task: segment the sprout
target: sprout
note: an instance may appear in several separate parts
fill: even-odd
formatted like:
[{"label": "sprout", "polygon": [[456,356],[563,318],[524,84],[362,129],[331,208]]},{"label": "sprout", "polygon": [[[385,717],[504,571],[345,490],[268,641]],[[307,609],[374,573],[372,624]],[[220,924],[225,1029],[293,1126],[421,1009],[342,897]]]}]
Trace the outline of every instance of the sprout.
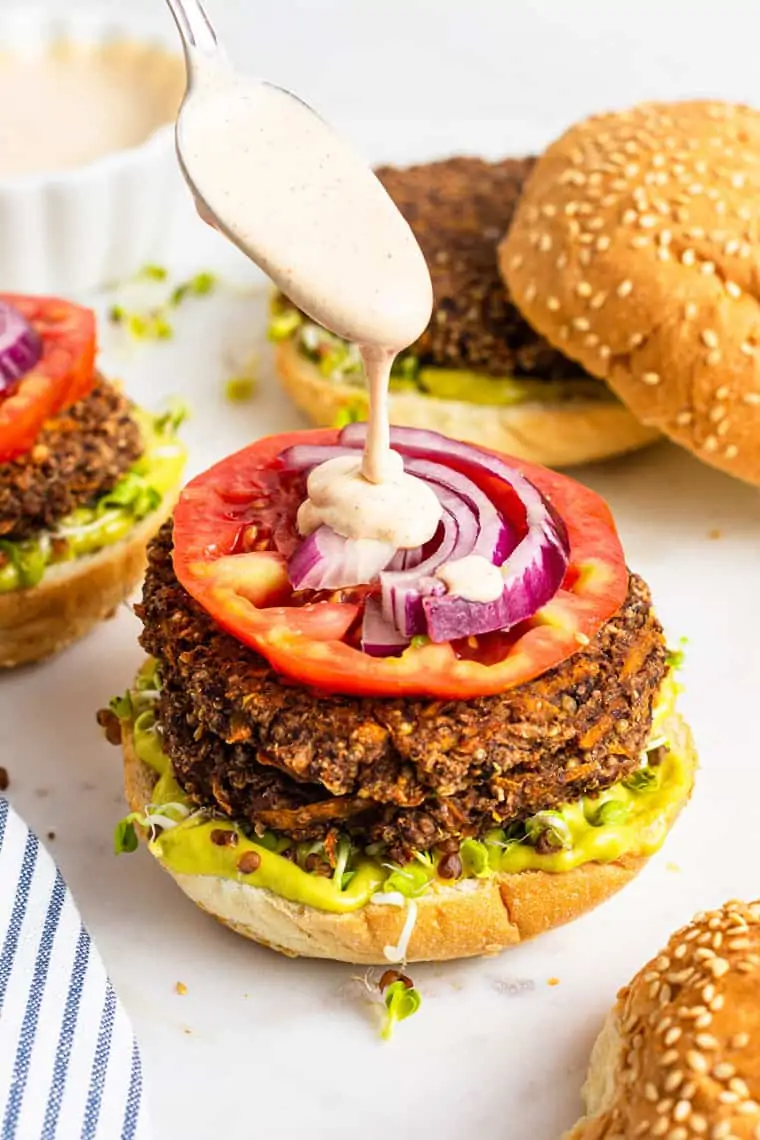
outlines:
[{"label": "sprout", "polygon": [[607,825],[617,825],[625,823],[628,819],[630,815],[631,809],[629,805],[619,800],[610,799],[601,804],[596,811],[592,821],[593,826],[601,827]]},{"label": "sprout", "polygon": [[409,899],[421,894],[430,887],[432,864],[426,865],[413,861],[401,867],[391,863],[381,864],[391,872],[382,889],[387,893],[396,892]]},{"label": "sprout", "polygon": [[109,707],[114,714],[122,721],[131,721],[133,714],[133,706],[130,693],[128,691],[122,696],[115,696],[109,702]]},{"label": "sprout", "polygon": [[535,846],[539,846],[558,849],[570,849],[573,844],[569,826],[559,811],[546,810],[538,813],[526,821],[525,826],[527,839]]},{"label": "sprout", "polygon": [[659,782],[659,775],[656,769],[646,766],[639,769],[633,773],[623,781],[623,785],[630,790],[641,793],[648,793],[657,789]]},{"label": "sprout", "polygon": [[138,840],[133,820],[133,814],[118,822],[115,829],[114,836],[114,850],[115,854],[130,853],[136,850],[138,846]]},{"label": "sprout", "polygon": [[459,852],[465,874],[479,878],[486,877],[490,872],[488,851],[484,843],[470,838],[462,842]]},{"label": "sprout", "polygon": [[421,1005],[421,996],[418,990],[404,980],[398,980],[387,986],[384,995],[385,1012],[381,1034],[383,1040],[391,1040],[395,1025],[411,1016],[418,1011]]},{"label": "sprout", "polygon": [[276,342],[287,340],[300,326],[303,320],[302,315],[295,309],[286,309],[273,314],[269,322],[268,333],[269,339]]},{"label": "sprout", "polygon": [[225,384],[225,398],[232,403],[243,403],[251,400],[256,392],[256,382],[252,376],[239,376],[228,379]]}]

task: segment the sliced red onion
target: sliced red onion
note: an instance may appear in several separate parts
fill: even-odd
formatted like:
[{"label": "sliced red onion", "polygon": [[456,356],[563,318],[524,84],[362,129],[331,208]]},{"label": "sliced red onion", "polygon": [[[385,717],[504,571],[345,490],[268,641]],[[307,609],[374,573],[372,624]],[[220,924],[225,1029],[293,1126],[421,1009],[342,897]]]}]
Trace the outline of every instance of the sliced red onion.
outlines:
[{"label": "sliced red onion", "polygon": [[495,565],[500,565],[515,546],[516,538],[513,528],[505,522],[488,497],[471,479],[457,471],[443,465],[425,460],[405,460],[405,470],[438,488],[443,488],[468,505],[476,513],[478,530],[475,541],[471,549],[465,552],[453,551],[453,557],[459,558],[469,554],[478,554],[486,558]]},{"label": "sliced red onion", "polygon": [[501,566],[505,587],[500,597],[493,602],[472,602],[458,596],[447,594],[442,597],[425,597],[422,602],[428,635],[433,642],[444,642],[500,630],[506,631],[533,615],[555,595],[563,580],[567,569],[568,553],[566,542],[556,526],[553,516],[547,511],[545,524],[531,526],[526,536]]},{"label": "sliced red onion", "polygon": [[391,544],[371,539],[350,539],[339,535],[324,524],[303,540],[288,562],[288,575],[293,589],[334,589],[371,583],[390,561],[395,552],[395,547]]},{"label": "sliced red onion", "polygon": [[452,556],[458,544],[474,543],[477,533],[477,519],[471,508],[453,495],[443,492],[440,496],[443,508],[440,527],[441,535],[440,541],[427,557],[410,570],[397,572],[385,571],[380,574],[383,616],[389,621],[393,621],[400,632],[408,637],[426,633],[427,629],[422,600],[425,596],[445,593],[444,583],[433,576],[438,567]]},{"label": "sliced red onion", "polygon": [[401,654],[409,644],[409,640],[400,633],[393,623],[388,621],[383,614],[380,602],[377,598],[371,597],[366,600],[363,618],[361,641],[361,646],[364,652],[372,656],[383,657]]},{"label": "sliced red onion", "polygon": [[296,444],[280,453],[279,459],[287,471],[300,472],[307,471],[331,459],[354,455],[357,448],[353,447],[336,445]]},{"label": "sliced red onion", "polygon": [[40,360],[43,350],[42,340],[36,330],[27,322],[19,311],[5,302],[0,302],[0,396],[8,395],[17,385],[24,375],[30,371]]}]

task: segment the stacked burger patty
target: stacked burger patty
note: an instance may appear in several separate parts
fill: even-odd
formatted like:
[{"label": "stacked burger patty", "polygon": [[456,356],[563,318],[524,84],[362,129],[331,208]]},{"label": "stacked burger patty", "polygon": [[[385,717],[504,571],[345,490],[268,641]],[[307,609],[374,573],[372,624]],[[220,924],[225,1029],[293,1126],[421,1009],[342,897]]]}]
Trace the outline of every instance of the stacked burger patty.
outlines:
[{"label": "stacked burger patty", "polygon": [[101,378],[86,397],[48,421],[31,450],[12,461],[0,464],[0,538],[12,541],[27,539],[42,530],[50,530],[63,518],[79,507],[89,506],[102,495],[107,494],[141,454],[143,448],[139,429],[131,414],[131,403],[114,387]]},{"label": "stacked burger patty", "polygon": [[365,843],[384,842],[391,858],[401,860],[432,847],[456,849],[462,837],[477,836],[613,785],[639,765],[650,735],[653,704],[667,670],[664,639],[643,580],[631,574],[626,602],[590,643],[562,665],[502,695],[464,702],[339,696],[307,690],[279,678],[264,659],[219,628],[178,583],[172,565],[172,525],[167,522],[152,545],[141,614],[144,623],[141,644],[158,662],[162,687],[159,718],[164,747],[180,785],[195,802],[246,825],[253,835],[269,827],[296,840],[325,838],[336,827]]}]

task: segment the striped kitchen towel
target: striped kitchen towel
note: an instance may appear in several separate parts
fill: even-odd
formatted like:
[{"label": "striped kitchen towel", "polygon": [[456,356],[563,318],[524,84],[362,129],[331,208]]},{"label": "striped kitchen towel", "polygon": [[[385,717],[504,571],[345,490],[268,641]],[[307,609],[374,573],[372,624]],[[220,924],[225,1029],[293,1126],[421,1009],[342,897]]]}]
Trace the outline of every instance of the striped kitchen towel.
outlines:
[{"label": "striped kitchen towel", "polygon": [[0,797],[0,1140],[147,1140],[148,1130],[145,1114],[140,1057],[134,1035],[66,885],[49,854],[5,800]]}]

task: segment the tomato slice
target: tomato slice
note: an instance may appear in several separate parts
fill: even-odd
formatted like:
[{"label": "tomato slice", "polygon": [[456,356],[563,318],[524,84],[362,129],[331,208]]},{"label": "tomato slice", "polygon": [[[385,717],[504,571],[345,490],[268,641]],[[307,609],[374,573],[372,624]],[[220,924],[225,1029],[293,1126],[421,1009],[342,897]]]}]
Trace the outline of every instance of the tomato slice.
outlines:
[{"label": "tomato slice", "polygon": [[91,310],[64,300],[54,298],[0,294],[0,299],[16,308],[41,336],[43,347],[42,357],[34,369],[24,376],[12,394],[0,400],[0,462],[6,462],[29,450],[33,445],[45,421],[84,397],[93,387],[95,375],[96,329],[95,315]]},{"label": "tomato slice", "polygon": [[566,524],[570,543],[570,562],[563,588],[535,617],[507,635],[487,635],[472,647],[438,643],[409,648],[400,657],[378,658],[364,654],[345,639],[360,613],[358,604],[325,601],[294,606],[283,557],[269,548],[271,535],[287,533],[304,490],[278,469],[277,456],[293,443],[330,444],[337,442],[337,431],[322,429],[268,437],[225,459],[192,481],[183,492],[174,515],[174,568],[180,583],[223,628],[267,658],[271,665],[286,678],[318,689],[348,694],[387,696],[416,695],[447,699],[466,699],[496,694],[526,682],[561,663],[589,641],[625,601],[629,579],[621,545],[608,506],[595,492],[556,472],[507,458],[545,494]]}]

